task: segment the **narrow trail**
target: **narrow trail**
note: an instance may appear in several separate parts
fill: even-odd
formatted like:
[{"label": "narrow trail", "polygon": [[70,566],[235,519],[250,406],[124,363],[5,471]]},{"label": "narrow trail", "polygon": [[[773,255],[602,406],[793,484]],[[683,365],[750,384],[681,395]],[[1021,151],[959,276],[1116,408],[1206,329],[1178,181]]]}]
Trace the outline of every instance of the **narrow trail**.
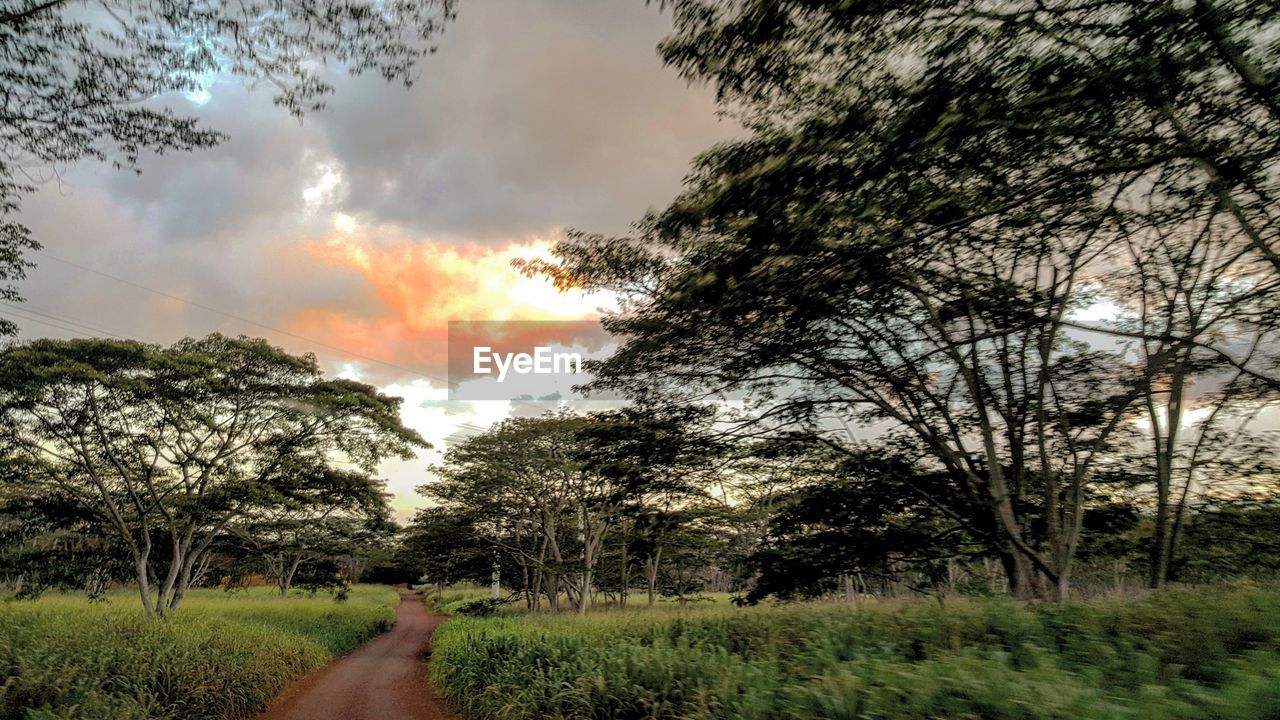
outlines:
[{"label": "narrow trail", "polygon": [[456,720],[457,716],[450,712],[429,681],[427,660],[432,634],[446,618],[428,613],[418,593],[402,592],[393,629],[322,669],[295,682],[274,700],[258,720]]}]

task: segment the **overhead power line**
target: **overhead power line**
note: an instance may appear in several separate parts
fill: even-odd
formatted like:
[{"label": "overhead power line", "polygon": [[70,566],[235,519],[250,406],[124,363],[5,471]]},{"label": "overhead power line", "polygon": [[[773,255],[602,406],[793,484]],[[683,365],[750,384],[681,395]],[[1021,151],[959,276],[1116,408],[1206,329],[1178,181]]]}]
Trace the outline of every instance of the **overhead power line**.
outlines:
[{"label": "overhead power line", "polygon": [[77,336],[84,337],[92,337],[83,329],[78,329],[61,324],[25,315],[17,314],[7,310],[5,311],[0,311],[0,317],[4,317],[12,320],[24,322],[32,322],[49,327],[65,331]]},{"label": "overhead power line", "polygon": [[[120,333],[98,327],[73,318],[23,304],[21,305],[5,301],[0,301],[0,305],[8,307],[10,313],[15,312],[27,316],[36,316],[23,318],[38,323],[43,322],[37,318],[45,318],[62,324],[74,326],[88,332],[124,340],[131,339]],[[73,331],[79,334],[83,334],[79,331]]]}]

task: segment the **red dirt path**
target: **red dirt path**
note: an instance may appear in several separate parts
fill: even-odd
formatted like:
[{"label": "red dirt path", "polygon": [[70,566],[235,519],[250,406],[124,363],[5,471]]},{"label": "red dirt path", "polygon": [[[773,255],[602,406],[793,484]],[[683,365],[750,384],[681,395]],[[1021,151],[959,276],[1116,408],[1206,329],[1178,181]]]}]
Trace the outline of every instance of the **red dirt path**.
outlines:
[{"label": "red dirt path", "polygon": [[429,653],[431,636],[445,618],[427,613],[419,594],[401,591],[401,600],[392,630],[363,645],[354,652],[295,682],[274,700],[258,720],[454,720],[458,717],[450,712],[429,681],[426,657]]}]

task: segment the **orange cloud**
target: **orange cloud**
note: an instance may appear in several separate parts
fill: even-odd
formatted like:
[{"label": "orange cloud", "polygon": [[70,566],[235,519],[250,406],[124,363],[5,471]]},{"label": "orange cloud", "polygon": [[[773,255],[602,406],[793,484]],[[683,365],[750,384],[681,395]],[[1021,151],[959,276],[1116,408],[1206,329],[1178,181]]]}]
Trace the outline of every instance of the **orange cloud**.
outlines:
[{"label": "orange cloud", "polygon": [[510,266],[513,258],[548,257],[552,239],[534,238],[500,247],[415,241],[405,237],[396,226],[365,227],[346,215],[335,215],[333,230],[323,239],[304,244],[307,254],[324,264],[357,272],[365,279],[381,306],[373,317],[342,306],[304,307],[293,312],[289,329],[368,356],[441,374],[445,371],[447,324],[449,320],[571,320],[597,317],[598,300],[579,293],[561,293],[543,278],[527,278]]}]

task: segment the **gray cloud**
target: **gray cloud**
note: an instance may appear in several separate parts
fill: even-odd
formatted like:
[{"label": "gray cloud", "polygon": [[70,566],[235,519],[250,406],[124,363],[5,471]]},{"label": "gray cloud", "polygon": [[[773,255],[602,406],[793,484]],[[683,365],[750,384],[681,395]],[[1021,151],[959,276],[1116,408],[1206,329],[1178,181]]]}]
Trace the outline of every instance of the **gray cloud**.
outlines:
[{"label": "gray cloud", "polygon": [[380,222],[401,224],[410,236],[498,242],[567,225],[619,233],[648,208],[671,199],[692,155],[731,132],[730,124],[717,121],[709,90],[689,87],[657,59],[655,44],[668,30],[669,20],[639,0],[465,0],[434,55],[422,63],[420,79],[410,91],[375,77],[334,77],[337,92],[326,109],[299,123],[272,104],[267,88],[251,91],[228,79],[217,82],[210,103],[196,109],[180,97],[168,100],[231,138],[214,150],[144,158],[141,175],[118,173],[104,177],[106,190],[167,242],[222,241],[259,219],[295,211],[317,163],[335,159],[345,173],[340,209]]},{"label": "gray cloud", "polygon": [[[347,268],[326,265],[307,255],[303,246],[328,234],[333,211],[357,215],[362,226],[397,225],[390,236],[412,241],[497,246],[568,225],[606,232],[622,231],[648,207],[666,203],[676,192],[692,155],[733,130],[716,120],[708,90],[689,88],[658,61],[654,48],[668,22],[641,0],[462,0],[458,22],[447,29],[438,53],[424,63],[420,82],[410,91],[372,78],[340,79],[329,109],[298,123],[271,103],[270,92],[219,81],[208,104],[197,107],[178,97],[165,100],[231,137],[214,150],[142,158],[140,176],[91,163],[63,169],[63,188],[45,187],[27,202],[22,216],[51,254],[209,306],[286,329],[298,308],[337,308],[353,317],[376,318],[385,310],[367,279]],[[293,352],[315,351],[332,371],[354,358],[163,297],[35,255],[39,265],[22,286],[28,309],[46,313],[66,331],[20,319],[26,337],[113,334],[162,343],[215,331],[265,336]],[[406,414],[443,449],[461,420],[485,425],[507,415],[506,403],[448,404],[444,410],[423,400],[443,395],[396,369],[358,361],[365,377],[386,383],[401,378],[394,390],[412,395]],[[402,515],[421,502],[412,495],[434,453],[416,461],[384,465]],[[338,171],[342,182],[322,187],[325,168]],[[309,208],[303,193],[308,187],[317,201]],[[82,321],[98,331],[64,324]]]},{"label": "gray cloud", "polygon": [[688,86],[658,61],[654,47],[668,28],[668,20],[642,2],[627,0],[473,0],[462,4],[458,20],[443,37],[439,53],[425,65],[422,80],[408,93],[390,92],[375,79],[360,79],[341,89],[346,93],[320,121],[330,139],[330,149],[348,170],[351,189],[347,209],[368,214],[425,234],[501,240],[519,233],[566,225],[619,232],[651,206],[667,202],[677,190],[691,156],[729,133],[728,123],[717,122],[709,91]]}]

